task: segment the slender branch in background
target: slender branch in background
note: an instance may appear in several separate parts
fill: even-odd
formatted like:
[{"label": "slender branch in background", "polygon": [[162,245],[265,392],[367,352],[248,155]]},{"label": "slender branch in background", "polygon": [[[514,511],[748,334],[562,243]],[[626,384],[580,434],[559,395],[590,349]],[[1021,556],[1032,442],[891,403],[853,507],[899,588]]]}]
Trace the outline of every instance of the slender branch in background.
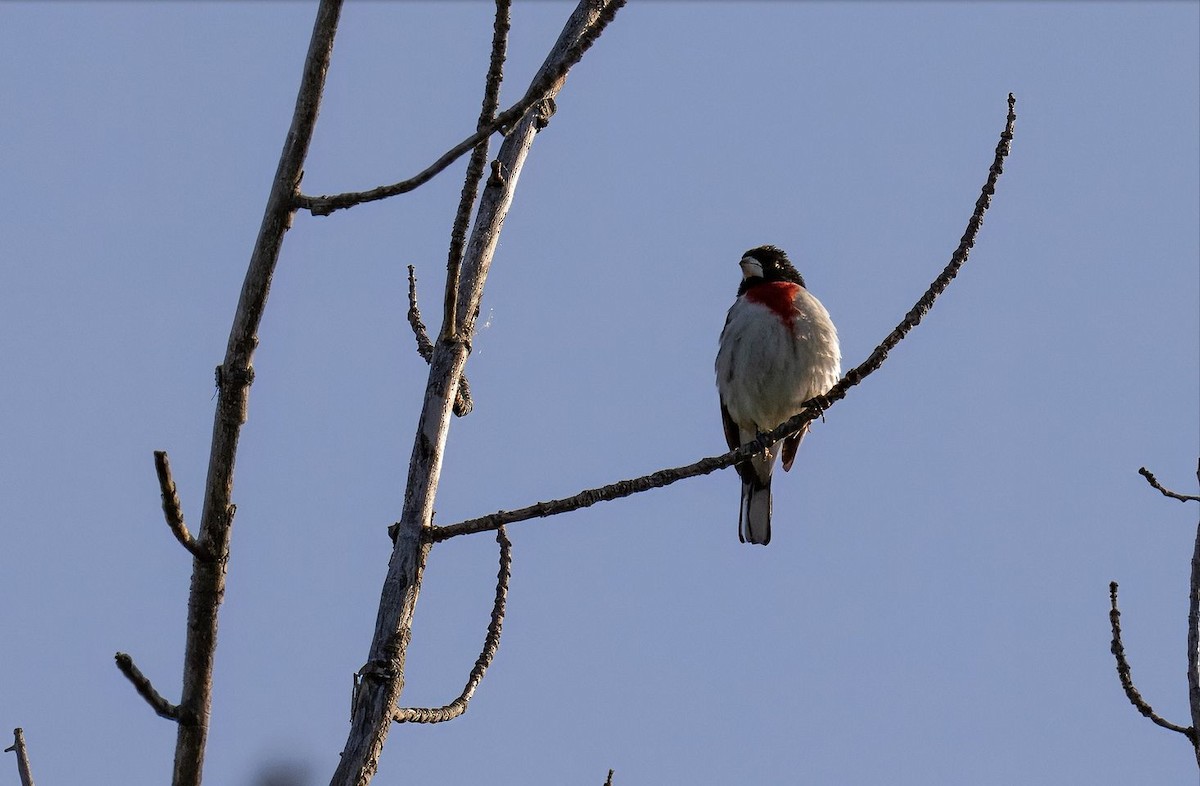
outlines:
[{"label": "slender branch in background", "polygon": [[130,655],[119,651],[115,656],[115,661],[118,668],[133,685],[138,694],[142,696],[158,715],[169,720],[179,721],[181,716],[180,707],[171,703],[157,692],[150,681],[135,665]]},{"label": "slender branch in background", "polygon": [[[418,307],[414,266],[408,265],[408,285],[409,308],[407,316],[416,338],[418,354],[428,363],[432,360],[433,345],[429,337]],[[456,416],[462,417],[470,413],[473,408],[473,402],[468,381],[464,373],[460,380],[453,407],[453,411]]]},{"label": "slender branch in background", "polygon": [[459,697],[449,704],[439,708],[397,708],[393,718],[396,722],[437,723],[454,719],[464,713],[470,700],[495,656],[501,636],[511,569],[511,543],[503,527],[497,529],[497,538],[500,548],[499,567],[494,603],[482,650]]},{"label": "slender branch in background", "polygon": [[[1198,525],[1192,554],[1189,589],[1188,642],[1188,670],[1189,704],[1193,733],[1190,739],[1193,744],[1198,768],[1200,765],[1200,734],[1194,730],[1200,729],[1200,525]],[[1196,476],[1200,481],[1200,465]]]},{"label": "slender branch in background", "polygon": [[450,413],[469,350],[483,290],[501,230],[512,201],[522,167],[538,131],[545,126],[549,103],[559,91],[569,68],[600,33],[624,0],[580,0],[535,78],[531,90],[544,83],[549,85],[520,117],[501,144],[493,170],[482,193],[461,269],[456,317],[457,333],[453,340],[439,340],[434,347],[427,384],[407,475],[405,498],[377,614],[375,630],[353,704],[351,728],[330,786],[366,786],[374,775],[404,687],[404,667],[414,614],[430,544],[422,535],[431,522],[450,421]]},{"label": "slender branch in background", "polygon": [[433,526],[427,536],[432,543],[458,536],[493,530],[505,524],[560,514],[672,484],[681,480],[707,474],[725,468],[761,452],[780,439],[796,432],[821,415],[835,402],[845,397],[848,390],[858,384],[882,365],[890,351],[920,322],[966,261],[976,238],[1011,146],[1015,122],[1015,98],[1010,92],[1005,129],[1001,135],[988,176],[965,232],[949,263],[904,318],[863,363],[848,372],[828,393],[805,402],[805,410],[770,432],[727,453],[702,459],[692,464],[658,471],[651,474],[583,491],[570,497],[543,502],[513,511],[504,511],[446,526]]},{"label": "slender branch in background", "polygon": [[18,774],[20,779],[21,786],[35,786],[32,775],[22,727],[14,728],[14,744],[3,751],[6,752],[15,752],[17,757]]},{"label": "slender branch in background", "polygon": [[[1193,501],[1200,501],[1200,496],[1192,495],[1183,495],[1170,490],[1162,486],[1154,475],[1144,467],[1141,467],[1137,472],[1144,477],[1151,486],[1161,492],[1164,496],[1178,500],[1182,502]],[[1200,469],[1197,473],[1200,474]]]},{"label": "slender branch in background", "polygon": [[613,782],[614,770],[610,769],[607,776],[604,786],[613,786]]},{"label": "slender branch in background", "polygon": [[315,197],[297,194],[295,198],[295,207],[309,210],[314,216],[326,216],[336,211],[409,192],[421,186],[443,171],[460,157],[496,131],[509,133],[513,124],[525,116],[530,108],[558,92],[566,75],[601,34],[626,0],[597,0],[597,7],[603,2],[603,7],[592,26],[572,44],[572,48],[559,57],[557,51],[553,54],[554,62],[544,64],[523,98],[501,113],[484,128],[469,136],[420,173],[412,178],[365,191]]},{"label": "slender branch in background", "polygon": [[167,524],[178,541],[197,559],[206,560],[210,558],[193,538],[185,523],[181,504],[171,471],[168,456],[165,451],[154,451],[155,468],[160,487],[163,511]]},{"label": "slender branch in background", "polygon": [[1110,582],[1110,621],[1112,632],[1111,652],[1115,656],[1119,679],[1129,700],[1140,713],[1161,727],[1183,734],[1190,740],[1194,740],[1195,734],[1194,729],[1177,725],[1166,720],[1157,714],[1141,695],[1134,685],[1131,676],[1131,669],[1127,661],[1121,637],[1120,618],[1121,614],[1118,608],[1118,582]]},{"label": "slender branch in background", "polygon": [[[457,337],[456,315],[459,284],[468,226],[482,177],[489,146],[488,138],[484,138],[473,149],[469,160],[458,207],[452,229],[444,297],[444,311],[441,337],[448,339]],[[511,0],[496,0],[496,8],[491,55],[477,131],[484,129],[495,119],[511,21],[510,16]]]},{"label": "slender branch in background", "polygon": [[[258,344],[257,329],[261,322],[284,235],[291,226],[303,165],[315,126],[341,8],[342,0],[322,0],[318,8],[293,114],[239,298],[223,362],[217,369],[218,397],[200,526],[195,540],[202,554],[194,556],[188,608],[181,702],[176,712],[178,729],[173,778],[173,786],[200,786],[210,718],[219,607],[224,594],[234,508],[231,500],[236,453],[242,425],[246,421],[249,388],[253,379],[253,354]],[[119,668],[124,660],[131,670],[122,669],[152,705],[171,707],[149,688],[149,681],[133,679],[132,662],[117,656]]]}]

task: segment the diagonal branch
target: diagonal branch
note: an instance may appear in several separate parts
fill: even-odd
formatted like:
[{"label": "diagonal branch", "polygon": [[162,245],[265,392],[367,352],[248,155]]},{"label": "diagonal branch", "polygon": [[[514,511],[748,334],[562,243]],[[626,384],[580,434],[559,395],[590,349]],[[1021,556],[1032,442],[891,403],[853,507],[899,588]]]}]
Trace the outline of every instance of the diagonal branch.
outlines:
[{"label": "diagonal branch", "polygon": [[[414,265],[408,265],[409,303],[408,320],[413,330],[417,344],[417,351],[427,364],[431,362],[434,347],[429,337],[418,306]],[[462,417],[470,413],[474,407],[467,378],[464,373],[460,378],[453,408],[454,414],[458,417]]]},{"label": "diagonal branch", "polygon": [[257,331],[263,315],[284,236],[292,223],[297,193],[317,117],[343,0],[320,0],[292,116],[237,305],[222,364],[217,369],[218,396],[200,524],[195,540],[200,553],[195,552],[189,596],[180,706],[174,707],[159,696],[127,657],[117,656],[117,665],[158,712],[176,718],[178,727],[173,776],[173,786],[200,786],[211,713],[219,609],[225,590],[233,519],[236,508],[232,501],[234,469],[241,429],[247,418],[249,391],[254,376],[253,357],[258,344]]},{"label": "diagonal branch", "polygon": [[493,530],[505,524],[560,514],[672,484],[681,480],[707,474],[730,466],[763,451],[775,441],[798,431],[844,397],[848,391],[880,367],[891,350],[920,322],[966,261],[974,243],[1011,146],[1015,122],[1015,98],[1010,92],[1005,128],[1001,135],[988,176],[965,232],[949,263],[904,318],[862,364],[849,371],[828,393],[805,402],[805,410],[770,432],[727,453],[702,459],[689,465],[661,470],[651,474],[583,491],[571,497],[542,502],[514,511],[503,511],[451,525],[432,527],[427,536],[432,543],[458,536]]},{"label": "diagonal branch", "polygon": [[494,603],[482,650],[459,697],[447,705],[437,708],[397,708],[393,718],[396,722],[437,723],[454,719],[464,713],[470,700],[495,656],[499,643],[506,606],[506,601],[511,571],[511,545],[504,528],[497,529],[497,540],[500,547],[499,568]]},{"label": "diagonal branch", "polygon": [[155,468],[160,487],[163,511],[167,524],[178,541],[196,558],[203,561],[212,559],[195,540],[185,524],[181,503],[172,475],[168,456],[165,451],[154,451]]},{"label": "diagonal branch", "polygon": [[150,681],[135,665],[130,655],[119,651],[115,656],[116,666],[133,685],[138,693],[155,711],[160,716],[170,720],[179,721],[181,717],[181,708],[177,705],[172,704],[157,692]]},{"label": "diagonal branch", "polygon": [[404,666],[430,543],[422,536],[431,523],[455,394],[467,358],[482,295],[503,225],[513,199],[520,174],[538,132],[544,127],[549,104],[563,84],[567,71],[625,0],[579,0],[534,80],[534,85],[549,84],[533,111],[523,113],[502,143],[480,199],[462,267],[456,319],[457,333],[453,339],[439,339],[435,345],[408,471],[403,506],[377,612],[375,629],[355,696],[351,726],[330,786],[366,786],[374,775],[404,687]]},{"label": "diagonal branch", "polygon": [[1178,500],[1182,502],[1193,501],[1200,501],[1200,496],[1192,495],[1185,495],[1169,490],[1161,485],[1153,473],[1143,467],[1138,470],[1139,474],[1143,476],[1152,487],[1160,491],[1164,496]]},{"label": "diagonal branch", "polygon": [[296,208],[309,210],[314,216],[326,216],[336,211],[409,192],[421,186],[443,171],[463,155],[496,132],[510,133],[512,126],[537,104],[559,92],[567,74],[599,36],[621,7],[625,4],[625,0],[608,0],[592,23],[559,58],[559,52],[552,53],[553,61],[548,60],[539,71],[523,98],[495,117],[491,122],[450,149],[426,169],[409,179],[363,191],[316,197],[297,194],[293,200]]},{"label": "diagonal branch", "polygon": [[1112,635],[1111,651],[1116,660],[1117,670],[1121,684],[1129,700],[1139,712],[1159,726],[1182,734],[1195,743],[1195,730],[1190,727],[1183,727],[1168,721],[1157,715],[1133,684],[1130,667],[1126,658],[1121,638],[1120,613],[1117,600],[1118,590],[1118,582],[1110,582],[1110,620]]},{"label": "diagonal branch", "polygon": [[[484,138],[472,150],[451,234],[444,299],[444,314],[441,335],[447,339],[457,336],[457,303],[460,278],[469,221],[478,191],[488,150],[488,139]],[[496,11],[491,55],[480,116],[477,125],[477,130],[481,130],[495,119],[511,21],[510,16],[511,0],[496,0]]]}]

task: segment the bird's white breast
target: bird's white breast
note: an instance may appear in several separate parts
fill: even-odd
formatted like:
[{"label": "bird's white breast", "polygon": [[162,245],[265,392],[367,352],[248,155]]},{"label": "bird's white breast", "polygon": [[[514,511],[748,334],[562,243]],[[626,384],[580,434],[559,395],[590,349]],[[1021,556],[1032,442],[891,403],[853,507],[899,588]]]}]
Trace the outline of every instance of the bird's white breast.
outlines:
[{"label": "bird's white breast", "polygon": [[745,430],[766,432],[801,411],[803,401],[827,391],[840,379],[840,352],[836,331],[825,307],[800,286],[789,320],[782,316],[766,304],[749,297],[752,292],[740,296],[729,311],[716,362],[717,384],[722,402],[735,422]]}]

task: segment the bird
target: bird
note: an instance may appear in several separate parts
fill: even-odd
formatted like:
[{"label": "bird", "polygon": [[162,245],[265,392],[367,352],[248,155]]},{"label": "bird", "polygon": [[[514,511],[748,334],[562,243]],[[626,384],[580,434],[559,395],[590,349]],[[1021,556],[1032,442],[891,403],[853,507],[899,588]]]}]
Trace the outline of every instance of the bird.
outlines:
[{"label": "bird", "polygon": [[[739,262],[742,276],[736,299],[729,312],[720,337],[715,369],[725,437],[731,451],[767,432],[804,410],[803,402],[828,392],[840,378],[841,355],[837,332],[826,308],[807,290],[804,279],[783,250],[772,244],[746,250]],[[781,455],[783,470],[790,471],[799,445],[808,427],[771,445],[766,453],[736,464],[742,483],[738,538],[744,543],[767,545],[771,538],[771,480],[776,457]]]}]

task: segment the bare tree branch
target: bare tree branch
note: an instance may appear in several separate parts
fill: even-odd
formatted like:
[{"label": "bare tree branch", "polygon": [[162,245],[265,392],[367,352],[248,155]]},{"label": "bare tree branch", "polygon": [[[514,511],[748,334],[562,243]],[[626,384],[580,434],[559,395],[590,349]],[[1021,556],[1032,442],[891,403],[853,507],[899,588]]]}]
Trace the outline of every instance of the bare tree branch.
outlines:
[{"label": "bare tree branch", "polygon": [[318,8],[293,114],[238,303],[223,362],[217,369],[218,397],[200,527],[197,535],[188,608],[181,703],[174,709],[159,696],[127,657],[117,656],[117,664],[158,712],[173,714],[178,723],[173,786],[200,786],[210,717],[219,607],[223,597],[233,518],[236,508],[231,502],[235,460],[242,424],[246,421],[249,388],[253,380],[253,355],[258,343],[256,332],[261,321],[285,232],[291,227],[302,169],[315,126],[341,8],[342,0],[322,0]]},{"label": "bare tree branch", "polygon": [[[557,94],[569,69],[625,0],[580,0],[534,80],[531,93],[539,97],[504,138],[481,198],[462,266],[456,316],[457,332],[453,338],[439,338],[432,354],[426,392],[409,467],[404,504],[381,597],[374,634],[355,699],[351,729],[330,786],[365,786],[373,777],[403,689],[405,660],[424,568],[430,545],[421,535],[431,522],[450,419],[450,411],[469,351],[482,294],[503,223],[512,202],[519,175],[538,130],[544,126],[550,100]],[[548,84],[544,93],[533,89]]]},{"label": "bare tree branch", "polygon": [[18,773],[20,780],[22,786],[34,786],[34,781],[32,776],[22,727],[14,728],[14,744],[3,751],[6,752],[15,752],[17,757]]},{"label": "bare tree branch", "polygon": [[[428,363],[432,360],[433,346],[419,310],[416,289],[415,270],[413,265],[408,265],[408,284],[409,308],[407,317],[416,339],[418,354]],[[473,408],[473,402],[468,381],[464,373],[460,380],[453,407],[454,414],[458,417],[462,417],[470,413]]]},{"label": "bare tree branch", "polygon": [[119,651],[115,656],[115,661],[118,668],[134,686],[139,695],[143,697],[159,716],[169,720],[179,721],[181,716],[180,706],[172,704],[157,692],[150,681],[135,665],[130,655]]},{"label": "bare tree branch", "polygon": [[196,558],[202,560],[211,559],[193,538],[185,523],[180,500],[172,475],[168,456],[165,451],[154,451],[155,468],[160,487],[163,511],[167,524],[178,541]]},{"label": "bare tree branch", "polygon": [[1115,656],[1119,679],[1129,700],[1140,713],[1161,727],[1180,733],[1195,743],[1195,733],[1193,728],[1180,726],[1164,719],[1156,713],[1135,687],[1131,677],[1131,669],[1126,659],[1121,637],[1120,618],[1121,614],[1118,608],[1118,582],[1110,582],[1110,621],[1112,632],[1111,652]]},{"label": "bare tree branch", "polygon": [[[1198,767],[1200,767],[1200,735],[1195,730],[1200,728],[1200,525],[1198,525],[1192,554],[1189,589],[1188,642],[1188,670],[1189,704],[1193,733],[1189,738],[1193,744]],[[1200,465],[1198,465],[1197,476],[1200,481]]]},{"label": "bare tree branch", "polygon": [[[1193,501],[1200,501],[1200,496],[1192,495],[1183,495],[1170,490],[1162,486],[1154,475],[1143,466],[1138,471],[1147,481],[1152,487],[1160,491],[1164,496],[1178,500],[1182,502]],[[1200,474],[1200,469],[1197,473]]]},{"label": "bare tree branch", "polygon": [[[458,208],[452,228],[444,300],[444,311],[441,335],[447,339],[457,336],[456,315],[459,283],[469,221],[479,187],[488,150],[488,139],[484,138],[474,148],[470,157]],[[511,0],[496,0],[496,8],[491,55],[480,116],[477,125],[477,132],[493,122],[497,110],[510,25]]]},{"label": "bare tree branch", "polygon": [[594,23],[575,40],[571,49],[560,56],[554,53],[554,63],[544,64],[523,98],[498,115],[486,126],[453,147],[426,169],[409,179],[365,191],[315,197],[296,194],[295,207],[309,210],[315,216],[326,216],[336,211],[368,202],[380,200],[412,191],[438,175],[460,157],[497,131],[509,133],[513,124],[525,116],[529,109],[547,98],[551,98],[558,93],[567,74],[599,36],[618,10],[625,4],[625,0],[593,0],[594,5],[601,10],[594,19]]},{"label": "bare tree branch", "polygon": [[459,697],[447,705],[437,708],[397,708],[394,717],[395,722],[438,723],[454,719],[464,713],[470,700],[495,656],[499,643],[505,611],[507,594],[511,571],[511,543],[503,527],[497,529],[497,538],[500,548],[499,568],[494,603],[482,650]]},{"label": "bare tree branch", "polygon": [[570,497],[543,502],[513,511],[504,511],[446,526],[432,526],[427,534],[428,541],[437,542],[458,536],[493,530],[505,524],[560,514],[672,484],[681,480],[707,474],[730,466],[763,451],[780,439],[798,431],[817,417],[883,364],[889,352],[920,322],[966,261],[976,238],[1011,146],[1015,121],[1015,98],[1010,92],[1005,128],[1000,137],[989,174],[963,236],[949,263],[904,318],[863,363],[848,372],[826,395],[816,397],[804,403],[805,410],[767,434],[722,455],[705,458],[688,465],[661,470],[647,475],[582,491]]},{"label": "bare tree branch", "polygon": [[610,769],[607,776],[604,786],[613,786],[613,782],[614,770]]}]

